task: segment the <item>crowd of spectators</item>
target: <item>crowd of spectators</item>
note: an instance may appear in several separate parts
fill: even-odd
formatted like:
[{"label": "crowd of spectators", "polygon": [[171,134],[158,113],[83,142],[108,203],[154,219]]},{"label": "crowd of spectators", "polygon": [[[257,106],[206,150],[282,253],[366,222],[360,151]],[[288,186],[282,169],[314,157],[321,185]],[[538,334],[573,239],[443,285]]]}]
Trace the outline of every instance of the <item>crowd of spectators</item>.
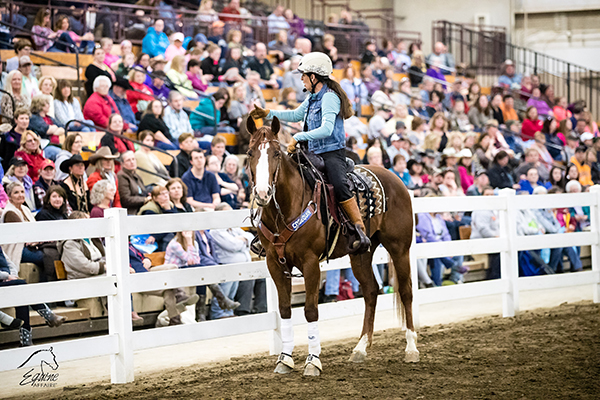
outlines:
[{"label": "crowd of spectators", "polygon": [[[106,209],[121,206],[130,215],[206,212],[249,207],[248,175],[224,137],[235,133],[242,153],[245,120],[252,109],[275,100],[275,107],[292,109],[308,98],[298,74],[294,74],[301,57],[315,48],[327,54],[342,73],[340,83],[357,114],[345,121],[348,156],[358,162],[390,169],[418,197],[445,196],[493,196],[502,188],[512,188],[524,195],[583,191],[600,181],[600,140],[598,128],[582,99],[570,103],[536,75],[521,75],[510,59],[503,63],[499,80],[487,95],[469,70],[459,68],[443,43],[435,43],[431,54],[425,55],[417,42],[365,40],[359,67],[339,57],[334,35],[327,34],[316,44],[306,38],[304,21],[278,4],[266,20],[272,42],[253,42],[254,26],[242,22],[250,13],[233,0],[218,14],[210,0],[201,3],[196,20],[210,29],[191,38],[174,31],[170,19],[146,15],[141,51],[134,55],[131,41],[125,40],[114,47],[111,16],[99,11],[95,23],[102,23],[102,38],[95,43],[92,32],[79,29],[73,16],[57,15],[52,30],[50,9],[41,8],[36,16],[31,39],[14,40],[15,57],[6,61],[0,105],[2,118],[0,207],[4,210],[1,222],[94,218],[102,218]],[[130,273],[248,261],[252,235],[243,230],[158,233],[131,239]],[[37,264],[42,282],[55,279],[53,260],[63,260],[69,280],[104,274],[105,252],[100,240],[84,239],[47,244],[2,245],[7,260],[18,270],[21,261]],[[197,320],[266,311],[264,280],[210,286],[216,301],[206,310],[206,287],[198,287],[191,297],[181,289],[153,293],[164,297],[168,324],[181,324],[180,305],[196,304]],[[471,213],[418,214],[418,242],[459,240],[460,226],[471,226],[473,238],[498,237],[497,214],[479,211]],[[30,59],[30,51],[70,51],[63,42],[75,45],[92,56],[92,61],[85,69],[85,92],[76,97],[71,81],[43,75]],[[578,207],[571,209],[523,211],[518,221],[519,235],[544,234],[585,230],[589,225],[589,209]],[[519,253],[522,275],[562,272],[563,255],[569,259],[571,272],[581,269],[578,247]],[[447,282],[462,283],[468,270],[462,257],[423,260],[419,262],[419,282],[426,287],[442,285],[448,269]],[[339,271],[330,271],[323,291],[325,302],[343,297]],[[153,266],[139,247],[165,253],[165,266]],[[350,270],[346,272],[348,298],[360,294],[360,289]],[[499,277],[499,255],[489,255],[488,279]],[[96,131],[101,137],[98,150],[84,142],[83,134]],[[352,14],[345,9],[333,24],[354,25]],[[178,152],[168,167],[155,150]],[[374,268],[379,284],[385,286],[385,268]],[[288,135],[304,128],[299,124],[283,127]],[[265,99],[262,90],[269,90],[276,97]],[[372,115],[363,114],[364,106],[372,106]],[[132,319],[139,322],[141,317],[133,310]]]}]

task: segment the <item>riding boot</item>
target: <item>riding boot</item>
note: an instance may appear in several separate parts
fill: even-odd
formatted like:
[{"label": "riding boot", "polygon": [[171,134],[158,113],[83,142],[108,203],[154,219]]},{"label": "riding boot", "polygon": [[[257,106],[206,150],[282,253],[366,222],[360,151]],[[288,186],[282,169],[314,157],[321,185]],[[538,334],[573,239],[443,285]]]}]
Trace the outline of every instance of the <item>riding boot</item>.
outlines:
[{"label": "riding boot", "polygon": [[351,197],[351,198],[340,203],[340,204],[355,227],[358,235],[358,240],[354,241],[351,246],[351,253],[363,253],[369,250],[371,243],[369,238],[366,233],[366,229],[364,225],[360,211],[355,197]]},{"label": "riding boot", "polygon": [[30,329],[27,329],[23,327],[21,327],[19,331],[20,347],[32,346],[32,333]]},{"label": "riding boot", "polygon": [[233,310],[239,307],[240,303],[232,300],[225,295],[217,284],[208,285],[210,289],[213,295],[217,300],[221,309],[226,310]]},{"label": "riding boot", "polygon": [[196,315],[196,320],[197,322],[201,322],[206,321],[206,296],[204,295],[200,295],[195,307]]},{"label": "riding boot", "polygon": [[47,324],[51,327],[57,327],[63,324],[67,319],[67,317],[61,316],[59,316],[53,313],[47,305],[46,304],[45,308],[38,310],[36,310],[40,316],[41,316],[45,319]]}]

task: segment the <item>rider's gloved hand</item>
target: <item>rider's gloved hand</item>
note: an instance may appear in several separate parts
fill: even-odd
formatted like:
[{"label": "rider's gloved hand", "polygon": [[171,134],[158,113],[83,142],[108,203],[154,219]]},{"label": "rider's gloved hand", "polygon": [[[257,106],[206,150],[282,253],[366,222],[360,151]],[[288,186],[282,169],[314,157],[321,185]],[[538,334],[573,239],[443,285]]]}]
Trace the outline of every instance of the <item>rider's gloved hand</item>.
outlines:
[{"label": "rider's gloved hand", "polygon": [[260,107],[255,104],[254,106],[255,108],[250,112],[250,116],[254,119],[257,119],[266,118],[270,111],[269,109],[264,109]]},{"label": "rider's gloved hand", "polygon": [[287,149],[288,153],[290,154],[294,154],[296,151],[297,140],[292,137],[291,142],[288,144]]}]

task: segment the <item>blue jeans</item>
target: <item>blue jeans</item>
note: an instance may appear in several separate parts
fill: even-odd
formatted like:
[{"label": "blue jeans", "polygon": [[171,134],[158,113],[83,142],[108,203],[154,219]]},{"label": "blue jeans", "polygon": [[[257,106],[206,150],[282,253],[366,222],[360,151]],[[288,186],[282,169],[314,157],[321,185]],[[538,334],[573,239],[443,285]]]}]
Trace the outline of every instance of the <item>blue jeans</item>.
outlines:
[{"label": "blue jeans", "polygon": [[[211,304],[211,319],[218,319],[226,317],[234,316],[233,310],[223,310],[219,305],[217,300],[213,297]],[[230,299],[234,299],[236,295],[237,289],[239,285],[238,281],[233,282],[229,282],[221,283],[219,285],[225,296],[229,297]]]},{"label": "blue jeans", "polygon": [[59,147],[48,145],[44,150],[44,157],[54,161],[56,160],[56,156],[62,151],[60,147]]},{"label": "blue jeans", "polygon": [[562,261],[563,255],[566,255],[568,259],[570,264],[570,268],[571,272],[578,271],[582,269],[582,264],[580,258],[577,253],[573,247],[567,247],[563,248],[559,248],[551,249],[549,267],[555,272],[563,272],[563,268]]},{"label": "blue jeans", "polygon": [[[332,270],[326,272],[325,295],[338,295],[339,293],[340,280],[341,274],[341,270]],[[352,288],[353,292],[357,292],[359,289],[359,283],[353,274],[351,267],[343,270],[346,279],[352,284]]]},{"label": "blue jeans", "polygon": [[431,273],[431,278],[436,286],[441,286],[443,279],[444,268],[448,268],[452,270],[452,271],[448,279],[456,283],[462,280],[462,274],[458,273],[458,269],[462,264],[465,256],[456,256],[451,258],[447,257],[432,259],[428,260]]},{"label": "blue jeans", "polygon": [[166,150],[178,150],[179,148],[178,146],[172,143],[168,143],[160,141],[158,141],[157,143],[156,141],[155,147],[158,147],[159,149]]},{"label": "blue jeans", "polygon": [[[93,132],[96,130],[95,129],[86,125],[82,125],[78,123],[70,123],[68,132]],[[84,122],[94,125],[94,122],[89,120],[85,120]]]},{"label": "blue jeans", "polygon": [[40,272],[40,282],[47,282],[46,274],[42,271],[44,271],[44,265],[43,260],[44,254],[42,250],[33,250],[25,246],[23,249],[21,263],[31,263],[35,264]]}]

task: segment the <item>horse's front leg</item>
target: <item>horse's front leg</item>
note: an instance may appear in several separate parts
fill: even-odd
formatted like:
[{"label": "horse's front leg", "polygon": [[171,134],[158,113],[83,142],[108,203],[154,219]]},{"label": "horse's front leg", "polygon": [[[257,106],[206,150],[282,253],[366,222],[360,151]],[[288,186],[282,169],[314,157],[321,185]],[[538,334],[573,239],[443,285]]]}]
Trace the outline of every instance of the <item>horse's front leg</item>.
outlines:
[{"label": "horse's front leg", "polygon": [[278,358],[274,372],[281,374],[288,374],[294,369],[294,363],[292,355],[294,347],[294,334],[291,316],[291,279],[285,276],[283,272],[283,266],[278,261],[276,256],[271,257],[267,255],[267,264],[271,276],[277,288],[279,309],[281,320],[281,328],[282,350]]},{"label": "horse's front leg", "polygon": [[318,325],[318,300],[320,280],[320,270],[318,257],[310,255],[312,257],[307,257],[306,261],[303,265],[303,271],[305,283],[306,300],[305,303],[305,317],[308,323],[308,356],[305,363],[304,372],[304,376],[319,376],[322,371],[322,365],[320,359],[321,348]]}]

